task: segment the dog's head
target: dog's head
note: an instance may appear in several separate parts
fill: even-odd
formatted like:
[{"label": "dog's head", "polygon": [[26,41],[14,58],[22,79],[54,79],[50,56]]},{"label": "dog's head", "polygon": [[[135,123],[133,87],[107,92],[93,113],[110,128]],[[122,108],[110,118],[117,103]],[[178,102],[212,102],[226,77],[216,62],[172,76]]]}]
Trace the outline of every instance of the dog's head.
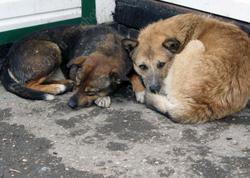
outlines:
[{"label": "dog's head", "polygon": [[179,15],[163,20],[153,23],[141,30],[138,36],[137,40],[128,39],[124,39],[122,42],[124,47],[129,53],[133,61],[135,70],[141,77],[143,81],[146,88],[151,91],[155,93],[159,92],[161,88],[163,81],[166,77],[170,68],[173,63],[175,55],[181,52],[190,39],[195,38],[194,33],[196,25],[199,21],[198,17],[191,14],[186,14],[182,15]]},{"label": "dog's head", "polygon": [[104,55],[98,54],[99,55],[86,56],[82,56],[75,59],[71,61],[67,66],[71,68],[70,77],[72,80],[76,81],[77,89],[76,93],[71,97],[68,104],[71,108],[75,108],[79,106],[85,107],[89,106],[99,97],[106,96],[110,94],[121,82],[125,78],[121,71],[117,63],[112,63],[108,57]]},{"label": "dog's head", "polygon": [[159,36],[156,34],[152,36],[148,36],[141,34],[137,40],[131,39],[124,39],[123,44],[125,48],[129,53],[133,61],[135,71],[141,76],[145,86],[147,90],[149,90],[152,92],[157,93],[160,91],[163,80],[167,75],[169,69],[173,62],[173,57],[180,51],[181,47],[181,42],[176,38],[167,38],[164,36]]}]

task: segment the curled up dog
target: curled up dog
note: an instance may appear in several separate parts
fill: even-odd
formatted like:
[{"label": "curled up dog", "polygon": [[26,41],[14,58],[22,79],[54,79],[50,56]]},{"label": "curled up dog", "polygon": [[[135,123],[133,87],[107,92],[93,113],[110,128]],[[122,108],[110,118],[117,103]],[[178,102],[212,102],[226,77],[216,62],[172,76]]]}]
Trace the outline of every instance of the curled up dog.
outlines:
[{"label": "curled up dog", "polygon": [[[134,63],[134,68],[139,76],[134,77],[134,86],[135,92],[139,93],[137,100],[144,102],[147,106],[164,114],[169,116],[174,121],[184,123],[201,123],[222,118],[238,111],[245,107],[250,96],[250,41],[248,35],[236,26],[213,18],[194,14],[183,14],[165,20],[161,20],[150,25],[141,31],[137,40],[127,39],[122,41],[127,50],[129,50]],[[140,79],[142,79],[145,89],[141,86]]]},{"label": "curled up dog", "polygon": [[110,27],[105,25],[89,26],[81,26],[61,27],[42,31],[31,35],[15,43],[11,48],[8,54],[3,68],[1,80],[5,89],[23,98],[35,100],[51,100],[55,98],[54,95],[62,94],[73,89],[74,84],[76,84],[76,92],[71,98],[68,105],[73,108],[80,106],[84,107],[89,106],[95,102],[98,106],[107,107],[110,105],[110,98],[108,97],[118,86],[122,81],[127,80],[126,75],[129,71],[131,67],[130,61],[126,52],[122,47],[121,42],[122,37]]}]

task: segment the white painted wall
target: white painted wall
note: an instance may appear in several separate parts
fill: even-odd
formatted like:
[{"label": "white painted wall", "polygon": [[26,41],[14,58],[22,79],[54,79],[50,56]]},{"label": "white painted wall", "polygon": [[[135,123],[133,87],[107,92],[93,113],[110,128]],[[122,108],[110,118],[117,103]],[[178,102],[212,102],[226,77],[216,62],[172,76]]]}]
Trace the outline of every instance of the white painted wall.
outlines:
[{"label": "white painted wall", "polygon": [[113,21],[112,13],[114,12],[115,6],[115,0],[96,0],[96,13],[97,23],[109,22]]},{"label": "white painted wall", "polygon": [[81,0],[0,0],[0,32],[21,28],[26,27],[37,25],[65,20],[81,17]]},{"label": "white painted wall", "polygon": [[215,14],[240,20],[247,22],[250,22],[250,0],[163,0],[161,1],[169,2],[175,4],[184,6],[207,12],[210,12]]},{"label": "white painted wall", "polygon": [[[80,17],[81,17],[81,0],[0,0],[0,32],[26,27],[48,23]],[[163,1],[188,7],[225,16],[244,21],[250,22],[250,0],[161,0]],[[114,12],[115,6],[115,0],[96,0],[96,12],[97,22],[100,23],[113,21],[112,13]]]}]

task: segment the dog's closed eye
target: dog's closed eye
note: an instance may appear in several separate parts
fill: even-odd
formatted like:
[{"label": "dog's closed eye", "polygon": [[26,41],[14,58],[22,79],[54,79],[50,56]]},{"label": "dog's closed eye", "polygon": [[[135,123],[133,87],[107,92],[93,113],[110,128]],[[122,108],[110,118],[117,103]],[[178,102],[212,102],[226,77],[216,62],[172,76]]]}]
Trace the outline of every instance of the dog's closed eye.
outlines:
[{"label": "dog's closed eye", "polygon": [[167,63],[163,62],[158,62],[157,64],[157,68],[160,69],[162,69],[165,65]]},{"label": "dog's closed eye", "polygon": [[143,64],[142,64],[138,66],[140,67],[139,68],[144,71],[148,69],[147,65]]}]

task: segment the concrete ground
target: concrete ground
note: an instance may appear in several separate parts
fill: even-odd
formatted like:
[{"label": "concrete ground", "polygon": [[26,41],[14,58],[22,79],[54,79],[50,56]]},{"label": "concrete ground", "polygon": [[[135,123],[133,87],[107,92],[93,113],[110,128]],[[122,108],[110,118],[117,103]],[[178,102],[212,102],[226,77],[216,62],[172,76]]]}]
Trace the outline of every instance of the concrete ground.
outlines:
[{"label": "concrete ground", "polygon": [[129,93],[118,94],[112,98],[112,106],[106,110],[94,106],[77,110],[72,110],[67,107],[66,103],[71,94],[58,96],[56,100],[47,102],[43,101],[31,101],[22,99],[5,91],[0,84],[0,178],[16,177],[29,178],[37,178],[41,177],[52,178],[60,178],[64,177],[71,178],[100,178],[104,177],[113,178],[140,178],[175,177],[209,177],[213,178],[232,177],[250,177],[250,107],[239,113],[224,120],[200,125],[183,125],[173,123],[163,116],[135,102]]}]

